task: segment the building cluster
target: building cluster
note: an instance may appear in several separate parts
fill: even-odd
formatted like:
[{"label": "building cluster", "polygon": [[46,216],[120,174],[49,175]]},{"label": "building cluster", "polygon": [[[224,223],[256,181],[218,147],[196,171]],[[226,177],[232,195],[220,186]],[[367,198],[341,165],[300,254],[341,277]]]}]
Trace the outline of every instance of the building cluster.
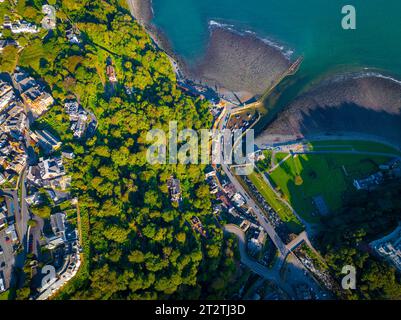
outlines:
[{"label": "building cluster", "polygon": [[53,202],[57,202],[61,199],[57,194],[61,195],[61,192],[65,192],[70,186],[71,182],[71,177],[66,175],[65,168],[63,164],[63,157],[51,157],[46,159],[40,157],[38,164],[34,166],[30,166],[28,170],[27,178],[30,183],[34,186],[38,188],[45,188],[49,189],[49,193],[50,197],[55,201]]},{"label": "building cluster", "polygon": [[230,223],[233,223],[237,225],[246,233],[247,239],[247,249],[250,254],[254,256],[261,251],[265,244],[267,237],[266,233],[260,225],[254,213],[247,204],[246,198],[240,193],[236,189],[233,184],[227,181],[225,177],[220,176],[218,172],[213,170],[204,175],[209,186],[211,194],[215,195],[215,199],[213,203],[214,214],[219,218],[222,213],[225,213],[229,219]]},{"label": "building cluster", "polygon": [[7,290],[10,286],[12,279],[12,274],[14,266],[16,252],[17,252],[20,241],[16,229],[15,218],[14,213],[13,200],[11,196],[0,197],[0,293]]},{"label": "building cluster", "polygon": [[56,277],[47,282],[39,289],[37,294],[33,299],[40,300],[47,299],[55,293],[71,279],[78,272],[81,262],[80,252],[82,251],[78,240],[78,230],[68,221],[67,216],[63,211],[50,215],[50,223],[51,231],[49,234],[45,234],[43,244],[49,251],[53,257],[54,265],[56,269]]},{"label": "building cluster", "polygon": [[76,240],[74,243],[68,244],[69,250],[63,252],[65,253],[63,256],[64,262],[63,266],[57,273],[56,277],[48,282],[42,287],[40,289],[38,295],[34,298],[37,300],[47,300],[56,293],[77,274],[81,265],[81,259],[80,255],[81,249],[79,244]]},{"label": "building cluster", "polygon": [[377,254],[384,258],[395,266],[399,270],[401,271],[401,225],[390,234],[381,239],[374,241],[369,245],[375,250]]},{"label": "building cluster", "polygon": [[21,140],[24,136],[27,126],[27,118],[24,112],[24,109],[16,97],[13,87],[7,82],[0,80],[0,184],[2,184],[13,179],[15,175],[19,175],[27,164],[27,155],[23,144]]},{"label": "building cluster", "polygon": [[387,163],[379,166],[380,171],[373,174],[368,177],[361,179],[355,179],[353,183],[354,187],[358,190],[365,190],[370,191],[375,189],[387,181],[401,178],[401,158],[395,158]]},{"label": "building cluster", "polygon": [[65,111],[69,116],[71,124],[71,129],[73,132],[75,138],[82,138],[87,128],[88,116],[88,114],[76,100],[69,100],[65,102],[64,107]]},{"label": "building cluster", "polygon": [[[205,174],[205,178],[209,186],[210,192],[215,198],[213,205],[214,214],[218,217],[223,212],[227,212],[238,225],[245,219],[257,222],[255,216],[246,204],[246,201],[242,195],[236,191],[236,188],[223,177],[219,176],[218,171],[213,170]],[[219,184],[221,180],[222,184]]]},{"label": "building cluster", "polygon": [[28,73],[18,67],[13,75],[13,80],[15,85],[19,92],[24,103],[29,109],[30,112],[32,112],[33,116],[37,118],[47,111],[50,106],[54,103],[53,97],[47,92],[38,84],[34,78],[30,77]]}]

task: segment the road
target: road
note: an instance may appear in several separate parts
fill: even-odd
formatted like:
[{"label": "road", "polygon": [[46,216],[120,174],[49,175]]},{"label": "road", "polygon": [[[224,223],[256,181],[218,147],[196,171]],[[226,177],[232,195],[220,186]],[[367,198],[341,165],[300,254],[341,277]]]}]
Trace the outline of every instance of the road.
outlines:
[{"label": "road", "polygon": [[18,218],[16,216],[16,220],[17,230],[19,233],[20,238],[21,242],[25,245],[25,252],[27,252],[29,248],[28,249],[27,242],[27,236],[28,222],[30,218],[30,215],[27,203],[26,202],[26,198],[27,194],[26,189],[26,177],[27,171],[25,168],[22,174],[20,184],[21,182],[20,195],[20,208]]},{"label": "road", "polygon": [[241,262],[254,272],[254,273],[267,280],[272,282],[282,290],[290,297],[297,299],[301,299],[296,294],[294,287],[302,283],[307,285],[311,288],[318,299],[324,299],[325,295],[324,291],[320,287],[320,286],[312,276],[308,273],[295,255],[291,254],[286,267],[286,277],[282,277],[282,269],[279,263],[277,263],[270,269],[260,264],[248,256],[246,249],[246,242],[245,233],[240,228],[235,225],[229,224],[224,227],[224,231],[236,235],[238,239],[241,259]]},{"label": "road", "polygon": [[248,194],[242,186],[234,176],[225,164],[222,164],[222,167],[225,173],[238,192],[245,196],[245,198],[247,201],[247,205],[252,209],[256,216],[258,221],[263,228],[269,236],[279,251],[279,258],[282,264],[284,263],[285,259],[290,252],[284,243],[278,235],[271,224],[267,219],[261,210],[256,203]]},{"label": "road", "polygon": [[[278,250],[278,260],[273,269],[269,270],[247,256],[245,248],[245,235],[241,234],[237,229],[230,227],[225,230],[235,233],[239,239],[240,243],[241,261],[257,274],[265,278],[273,281],[288,293],[293,292],[293,288],[290,284],[297,284],[301,282],[308,283],[309,287],[313,288],[320,299],[323,295],[319,285],[309,272],[296,256],[289,249],[278,235],[273,227],[255,201],[250,196],[238,180],[232,173],[229,167],[223,162],[221,166],[227,177],[231,182],[239,193],[243,195],[247,202],[247,204],[255,214],[259,223],[268,235]],[[224,129],[230,116],[230,109],[224,111],[224,117],[219,117],[212,128]],[[288,256],[291,263],[286,264],[287,273],[292,279],[282,280],[281,276],[281,272]],[[222,158],[224,159],[223,153]]]},{"label": "road", "polygon": [[224,231],[236,235],[239,241],[239,247],[241,259],[241,262],[250,268],[254,272],[260,276],[266,279],[275,282],[277,285],[277,280],[279,280],[279,270],[277,267],[278,264],[276,263],[274,269],[269,269],[259,263],[248,256],[246,249],[246,242],[245,233],[236,225],[229,224],[224,226]]},{"label": "road", "polygon": [[[280,254],[279,259],[282,266],[289,252],[285,245],[263,213],[256,203],[248,194],[244,188],[234,176],[226,164],[222,163],[221,165],[223,170],[228,178],[237,190],[239,192],[244,195],[248,205],[253,211],[257,217],[260,224],[269,236],[275,245],[278,249]],[[220,130],[223,127],[225,127],[230,114],[228,110],[228,116],[221,119],[224,121],[220,121],[217,126]],[[225,155],[222,155],[223,160]],[[221,152],[223,153],[223,149]]]}]

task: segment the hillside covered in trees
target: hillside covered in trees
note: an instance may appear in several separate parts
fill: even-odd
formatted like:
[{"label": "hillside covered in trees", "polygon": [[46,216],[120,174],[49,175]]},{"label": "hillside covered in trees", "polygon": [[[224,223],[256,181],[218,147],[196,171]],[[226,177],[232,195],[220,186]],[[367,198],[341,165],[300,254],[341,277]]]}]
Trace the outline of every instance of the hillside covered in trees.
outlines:
[{"label": "hillside covered in trees", "polygon": [[319,243],[324,254],[326,261],[336,275],[339,283],[345,275],[341,273],[343,266],[350,265],[355,266],[357,282],[355,290],[349,290],[345,295],[341,292],[341,297],[349,299],[399,299],[401,295],[401,276],[392,265],[375,255],[369,246],[370,242],[391,233],[396,227],[401,219],[401,187],[398,182],[393,185],[389,185],[373,192],[361,192],[357,198],[352,198],[337,216],[324,219],[324,226]]}]

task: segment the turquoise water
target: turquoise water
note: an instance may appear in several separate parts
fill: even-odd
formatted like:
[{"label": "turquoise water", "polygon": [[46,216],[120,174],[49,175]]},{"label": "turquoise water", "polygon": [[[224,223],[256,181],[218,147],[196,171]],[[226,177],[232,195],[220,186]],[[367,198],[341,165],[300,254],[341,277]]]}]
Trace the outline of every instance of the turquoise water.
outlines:
[{"label": "turquoise water", "polygon": [[[246,0],[153,0],[155,16],[153,22],[165,32],[176,52],[182,56],[190,63],[194,63],[205,51],[209,34],[208,24],[210,20],[232,25],[238,30],[255,32],[258,36],[272,40],[294,50],[294,57],[302,54],[305,59],[299,75],[313,79],[332,70],[368,67],[375,68],[401,79],[401,0],[395,0]],[[357,30],[343,30],[341,26],[341,7],[347,4],[355,5],[357,13]]]}]

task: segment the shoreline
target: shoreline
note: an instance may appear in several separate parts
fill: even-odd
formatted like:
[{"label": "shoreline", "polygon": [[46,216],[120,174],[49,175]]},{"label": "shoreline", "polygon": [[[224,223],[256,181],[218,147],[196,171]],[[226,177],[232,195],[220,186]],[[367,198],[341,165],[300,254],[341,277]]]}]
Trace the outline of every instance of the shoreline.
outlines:
[{"label": "shoreline", "polygon": [[126,0],[127,3],[129,8],[132,15],[140,24],[144,26],[150,24],[154,14],[153,11],[152,0]]},{"label": "shoreline", "polygon": [[275,117],[257,137],[257,144],[262,145],[278,144],[305,139],[315,135],[328,136],[345,135],[350,132],[352,135],[375,136],[401,148],[401,95],[401,81],[386,75],[364,69],[365,71],[339,74],[322,80],[307,91],[300,95]]},{"label": "shoreline", "polygon": [[151,22],[153,17],[152,0],[127,0],[132,16],[144,27],[155,44],[168,55],[177,77],[180,81],[193,83],[217,92],[223,98],[235,104],[242,104],[262,95],[267,88],[290,66],[291,58],[293,51],[269,39],[261,38],[251,31],[240,31],[233,26],[220,23],[213,20],[209,21],[210,35],[206,52],[198,61],[191,64],[173,50],[171,43],[163,31]]},{"label": "shoreline", "polygon": [[175,73],[180,77],[178,78],[184,78],[184,74],[188,73],[186,64],[180,56],[176,54],[172,48],[171,44],[167,37],[160,28],[156,26],[151,22],[153,18],[154,14],[152,4],[152,0],[126,0],[131,14],[138,23],[143,27],[159,50],[165,52],[170,60]]},{"label": "shoreline", "polygon": [[[199,84],[218,92],[219,96],[229,101],[237,101],[244,102],[253,98],[257,97],[257,92],[249,92],[254,89],[252,80],[260,81],[267,74],[266,69],[256,70],[264,64],[263,59],[258,60],[259,56],[267,57],[271,60],[275,60],[270,71],[274,69],[276,60],[280,64],[278,70],[290,63],[293,52],[279,43],[266,39],[261,38],[249,31],[239,31],[232,25],[217,22],[213,19],[209,23],[210,37],[206,53],[195,66],[189,66],[184,59],[174,52],[168,39],[161,29],[151,23],[153,17],[152,0],[127,0],[130,5],[131,13],[136,12],[136,19],[146,30],[157,46],[168,55],[179,81]],[[390,95],[395,91],[388,91],[390,87],[401,87],[401,82],[389,72],[372,68],[365,68],[361,66],[352,71],[339,71],[314,79],[312,85],[292,101],[269,122],[260,133],[258,139],[262,138],[280,122],[284,115],[293,110],[297,111],[305,109],[310,116],[309,120],[301,116],[293,121],[303,121],[317,123],[327,121],[322,118],[332,104],[334,110],[339,103],[338,98],[345,94],[350,95],[341,103],[354,103],[360,106],[361,117],[366,116],[366,111],[387,113],[386,106],[395,101],[394,95],[390,99]],[[387,91],[389,96],[382,96],[381,107],[379,99],[369,98],[364,97],[367,91],[372,90],[372,83]],[[249,69],[242,69],[237,65],[246,65],[247,55],[253,56],[250,71],[258,71],[255,78],[248,78],[244,75]],[[224,54],[234,52],[244,52],[244,56],[227,56]],[[353,84],[360,84],[359,92],[353,92]],[[329,122],[327,129],[321,128],[322,135],[330,128]],[[297,128],[299,136],[303,136],[302,128]],[[268,82],[264,82],[263,88],[268,88]],[[291,120],[287,119],[287,125],[292,126]],[[281,133],[275,138],[285,138]],[[220,75],[225,80],[229,82],[221,81]],[[358,116],[351,111],[352,117]],[[223,65],[223,71],[217,69]],[[259,74],[263,74],[262,78],[258,78]],[[322,110],[316,110],[320,105]],[[380,95],[380,91],[374,94]],[[336,118],[334,114],[330,115]]]},{"label": "shoreline", "polygon": [[[260,96],[287,71],[291,64],[289,57],[282,51],[282,47],[272,42],[268,43],[264,40],[256,35],[249,32],[242,32],[229,26],[216,23],[212,21],[209,25],[210,35],[205,54],[191,69],[190,77],[205,82],[208,86],[231,92],[235,95],[239,96],[240,100],[249,100],[250,98]],[[242,99],[245,95],[248,99]]]}]

